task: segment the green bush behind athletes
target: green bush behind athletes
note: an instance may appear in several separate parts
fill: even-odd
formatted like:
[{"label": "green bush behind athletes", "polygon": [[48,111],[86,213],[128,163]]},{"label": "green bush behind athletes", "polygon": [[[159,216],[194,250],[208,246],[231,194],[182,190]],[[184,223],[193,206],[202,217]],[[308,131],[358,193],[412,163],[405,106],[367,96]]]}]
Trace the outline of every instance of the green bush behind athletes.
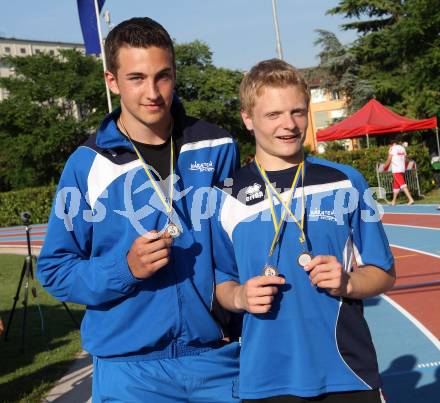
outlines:
[{"label": "green bush behind athletes", "polygon": [[56,188],[54,184],[48,186],[38,187],[0,193],[0,227],[4,227],[18,225],[22,225],[22,221],[19,215],[19,212],[28,211],[31,215],[31,222],[34,224],[43,223],[47,223],[55,193]]},{"label": "green bush behind athletes", "polygon": [[[321,155],[316,156],[336,162],[352,166],[362,173],[371,187],[377,186],[376,163],[386,161],[388,154],[389,146],[373,147],[365,149],[351,151],[337,150],[330,150]],[[407,156],[409,160],[414,160],[417,165],[417,170],[421,192],[423,194],[434,188],[433,172],[430,161],[430,157],[428,148],[421,144],[407,146]]]}]

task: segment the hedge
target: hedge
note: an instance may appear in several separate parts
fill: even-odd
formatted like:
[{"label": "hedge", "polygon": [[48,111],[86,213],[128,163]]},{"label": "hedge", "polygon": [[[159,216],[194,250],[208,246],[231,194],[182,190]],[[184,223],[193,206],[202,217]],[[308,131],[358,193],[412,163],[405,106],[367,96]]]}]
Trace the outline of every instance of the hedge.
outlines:
[{"label": "hedge", "polygon": [[[368,149],[364,149],[351,151],[328,151],[318,156],[332,161],[352,166],[360,171],[365,177],[370,186],[374,187],[378,185],[376,173],[376,162],[385,162],[387,158],[389,147],[385,146],[383,147],[373,147]],[[416,161],[419,181],[422,195],[431,190],[435,186],[428,148],[420,144],[409,146],[406,148],[408,158]]]},{"label": "hedge", "polygon": [[42,223],[47,223],[55,193],[56,187],[54,184],[49,186],[32,188],[28,188],[20,190],[0,193],[0,227],[4,227],[18,225],[23,225],[19,213],[27,210],[31,215],[31,223],[35,224]]}]

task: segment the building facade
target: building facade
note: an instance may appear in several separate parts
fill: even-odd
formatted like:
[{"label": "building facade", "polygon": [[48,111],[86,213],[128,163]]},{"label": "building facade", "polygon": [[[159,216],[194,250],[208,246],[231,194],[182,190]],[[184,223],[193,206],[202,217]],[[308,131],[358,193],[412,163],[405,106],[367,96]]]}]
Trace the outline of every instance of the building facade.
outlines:
[{"label": "building facade", "polygon": [[319,77],[313,72],[313,68],[308,69],[300,69],[301,72],[306,78],[308,82],[311,94],[309,113],[309,124],[306,137],[305,145],[309,146],[312,150],[319,149],[316,134],[318,130],[323,129],[335,123],[340,119],[347,117],[346,101],[344,97],[336,91],[330,92],[324,89],[321,85]]}]

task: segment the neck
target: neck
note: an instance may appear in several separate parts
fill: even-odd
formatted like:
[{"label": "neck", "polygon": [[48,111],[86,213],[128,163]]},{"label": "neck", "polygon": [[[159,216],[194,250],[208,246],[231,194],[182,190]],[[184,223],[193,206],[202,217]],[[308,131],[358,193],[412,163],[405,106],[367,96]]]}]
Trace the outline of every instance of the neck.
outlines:
[{"label": "neck", "polygon": [[260,152],[257,148],[256,153],[256,157],[258,161],[262,168],[266,171],[278,171],[287,169],[299,165],[304,158],[303,150],[294,156],[288,157],[277,157]]},{"label": "neck", "polygon": [[131,139],[141,143],[155,145],[160,145],[167,141],[171,133],[172,123],[172,119],[171,115],[162,121],[154,124],[148,125],[135,119],[122,111],[117,124],[120,130]]}]

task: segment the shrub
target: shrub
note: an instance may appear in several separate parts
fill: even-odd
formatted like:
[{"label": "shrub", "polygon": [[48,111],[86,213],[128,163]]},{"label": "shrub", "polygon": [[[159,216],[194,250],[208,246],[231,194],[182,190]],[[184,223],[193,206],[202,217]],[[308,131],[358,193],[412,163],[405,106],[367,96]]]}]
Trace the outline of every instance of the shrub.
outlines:
[{"label": "shrub", "polygon": [[31,214],[31,222],[35,224],[42,223],[47,223],[56,189],[55,185],[50,185],[44,187],[28,188],[20,190],[0,193],[0,227],[12,226],[17,225],[21,225],[22,221],[19,215],[20,212],[26,211]]},{"label": "shrub", "polygon": [[[335,151],[329,150],[318,156],[326,159],[351,166],[357,169],[363,174],[370,186],[374,187],[378,185],[376,171],[376,163],[386,161],[389,147],[386,146],[382,147],[374,147],[365,149],[350,151]],[[433,173],[430,161],[429,151],[425,146],[418,144],[407,147],[407,153],[408,159],[412,159],[416,161],[420,188],[422,194],[429,191],[434,187],[433,180]]]}]

